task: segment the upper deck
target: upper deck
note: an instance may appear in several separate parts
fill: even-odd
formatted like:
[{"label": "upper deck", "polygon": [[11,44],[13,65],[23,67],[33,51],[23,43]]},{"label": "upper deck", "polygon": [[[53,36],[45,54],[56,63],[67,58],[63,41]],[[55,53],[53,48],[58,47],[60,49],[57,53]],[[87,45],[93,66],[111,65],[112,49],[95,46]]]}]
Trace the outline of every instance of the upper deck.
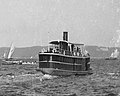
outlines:
[{"label": "upper deck", "polygon": [[42,50],[41,54],[42,53],[51,53],[64,55],[68,56],[85,57],[90,55],[85,53],[84,44],[80,44],[72,43],[67,41],[61,40],[55,40],[57,41],[53,41],[49,42],[49,45],[47,50]]},{"label": "upper deck", "polygon": [[68,42],[68,34],[69,33],[65,32],[63,34],[63,40],[54,40],[49,42],[49,45],[47,50],[42,50],[41,54],[42,53],[50,53],[61,54],[67,56],[65,55],[70,56],[75,56],[84,57],[88,56],[86,57],[90,56],[88,52],[85,50],[84,45],[85,44],[74,43]]}]

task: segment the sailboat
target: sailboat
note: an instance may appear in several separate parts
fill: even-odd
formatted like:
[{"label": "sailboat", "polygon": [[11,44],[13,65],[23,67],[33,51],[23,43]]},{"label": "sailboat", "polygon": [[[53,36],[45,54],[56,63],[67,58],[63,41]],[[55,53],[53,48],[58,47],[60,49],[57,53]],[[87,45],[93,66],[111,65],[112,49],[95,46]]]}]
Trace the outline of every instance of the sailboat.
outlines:
[{"label": "sailboat", "polygon": [[108,58],[105,59],[107,60],[114,60],[118,59],[119,53],[118,49],[116,49],[110,54],[112,55]]},{"label": "sailboat", "polygon": [[15,64],[22,64],[22,61],[20,60],[13,59],[12,56],[14,52],[15,48],[14,44],[12,43],[7,57],[5,57],[6,55],[6,53],[4,53],[4,59],[2,60],[2,64],[6,65],[7,63],[8,65]]},{"label": "sailboat", "polygon": [[8,59],[11,59],[15,49],[15,47],[13,43],[12,44],[10,48],[9,54],[8,55]]}]

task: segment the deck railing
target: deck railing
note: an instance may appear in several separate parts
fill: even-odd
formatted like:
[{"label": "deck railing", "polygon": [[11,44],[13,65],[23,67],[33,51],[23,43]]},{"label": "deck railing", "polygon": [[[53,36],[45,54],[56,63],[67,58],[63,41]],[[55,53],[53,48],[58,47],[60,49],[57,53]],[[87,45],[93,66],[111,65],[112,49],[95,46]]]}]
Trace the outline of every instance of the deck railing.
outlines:
[{"label": "deck railing", "polygon": [[[52,53],[61,54],[65,55],[74,56],[87,57],[87,55],[86,55],[81,52],[75,51],[71,51],[57,48],[53,49],[49,48],[51,49],[47,50],[49,49],[45,50],[46,49],[42,50],[42,53]],[[88,54],[88,56],[89,56],[89,55]]]}]

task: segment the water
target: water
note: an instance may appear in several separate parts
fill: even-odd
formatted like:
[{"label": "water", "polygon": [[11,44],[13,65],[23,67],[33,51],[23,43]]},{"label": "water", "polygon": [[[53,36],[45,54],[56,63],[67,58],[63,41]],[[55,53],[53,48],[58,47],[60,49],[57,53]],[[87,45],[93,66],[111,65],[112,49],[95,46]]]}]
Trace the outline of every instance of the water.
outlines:
[{"label": "water", "polygon": [[93,68],[94,74],[85,76],[75,76],[61,77],[55,78],[48,80],[49,79],[40,81],[40,79],[42,76],[42,74],[33,70],[39,65],[1,65],[0,70],[0,95],[13,96],[13,95],[16,96],[60,96],[60,94],[75,94],[78,96],[118,96],[120,93],[120,63],[119,65],[120,60],[112,60],[96,59],[92,59],[91,62],[91,67]]}]

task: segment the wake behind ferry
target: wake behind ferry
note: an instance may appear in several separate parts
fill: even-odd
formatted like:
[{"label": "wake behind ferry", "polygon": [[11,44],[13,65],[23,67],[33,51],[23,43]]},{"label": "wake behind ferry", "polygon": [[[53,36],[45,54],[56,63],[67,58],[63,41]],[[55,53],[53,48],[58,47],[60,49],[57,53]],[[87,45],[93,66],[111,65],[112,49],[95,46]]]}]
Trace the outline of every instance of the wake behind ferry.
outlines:
[{"label": "wake behind ferry", "polygon": [[63,32],[63,40],[58,40],[49,42],[50,46],[49,45],[48,50],[43,50],[40,52],[39,53],[39,69],[38,67],[37,71],[41,71],[43,74],[47,74],[56,76],[60,76],[75,75],[81,75],[92,74],[92,69],[90,67],[90,56],[88,52],[84,49],[84,44],[79,44],[68,42],[68,32]]}]

